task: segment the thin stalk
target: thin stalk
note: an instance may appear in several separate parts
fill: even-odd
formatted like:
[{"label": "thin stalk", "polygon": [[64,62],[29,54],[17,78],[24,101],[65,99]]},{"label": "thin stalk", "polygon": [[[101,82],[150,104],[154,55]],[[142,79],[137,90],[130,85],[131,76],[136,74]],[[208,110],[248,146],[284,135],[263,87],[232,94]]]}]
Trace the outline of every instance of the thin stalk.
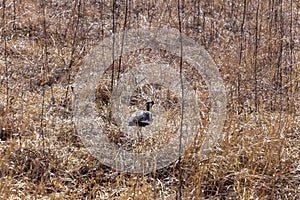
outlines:
[{"label": "thin stalk", "polygon": [[[112,31],[113,35],[112,54],[112,63],[111,80],[111,89],[110,87],[111,96],[112,96],[114,85],[114,79],[115,73],[114,75],[115,58],[115,30],[116,32],[115,27],[115,9],[116,3],[115,1],[117,0],[112,0]],[[111,123],[112,113],[112,107],[109,111],[108,117],[109,121],[109,123]],[[111,99],[112,101],[112,98]],[[111,104],[112,106],[112,103]]]},{"label": "thin stalk", "polygon": [[121,51],[119,56],[118,71],[117,79],[118,81],[120,77],[121,69],[122,61],[123,49],[125,38],[126,32],[125,34],[127,22],[128,8],[128,0],[125,0],[125,16],[123,29],[122,42],[121,47]]},{"label": "thin stalk", "polygon": [[[246,15],[247,4],[247,0],[244,0],[243,9],[243,14],[241,27],[240,34],[240,44],[239,61],[239,66],[241,67],[242,60],[243,56],[243,50],[244,34],[244,30]],[[237,88],[237,96],[239,100],[241,97],[240,87],[241,83],[241,75],[242,74],[238,73]],[[237,108],[239,113],[240,111],[240,105],[241,104],[237,103],[238,108]]]},{"label": "thin stalk", "polygon": [[243,47],[244,31],[245,22],[246,14],[247,4],[247,0],[244,0],[243,9],[243,15],[241,27],[241,31],[240,38],[241,36],[240,45],[240,50],[239,61],[239,65],[241,65],[241,62],[243,54]]},{"label": "thin stalk", "polygon": [[16,28],[16,0],[13,0],[13,14],[14,12],[13,17],[13,30],[17,29]]},{"label": "thin stalk", "polygon": [[115,1],[117,0],[111,0],[113,1],[112,4],[112,22],[113,26],[112,29],[113,35],[112,54],[112,66],[111,81],[111,93],[113,92],[114,82],[114,72],[115,58],[114,60],[115,56]]},{"label": "thin stalk", "polygon": [[283,102],[283,68],[282,64],[283,50],[284,29],[284,20],[282,11],[283,7],[283,1],[281,0],[280,3],[280,43],[279,54],[277,62],[277,65],[279,77],[279,103],[280,107],[279,122],[279,133],[281,130],[282,124],[281,120],[282,116]]},{"label": "thin stalk", "polygon": [[289,82],[293,84],[291,84],[290,89],[291,98],[290,102],[289,99],[287,100],[289,103],[289,109],[290,113],[293,113],[294,118],[295,116],[295,106],[294,108],[295,102],[294,93],[296,86],[297,83],[293,83],[291,82],[294,80],[298,80],[297,77],[293,77],[297,75],[297,73],[294,73],[293,67],[294,65],[294,47],[293,40],[294,42],[293,31],[293,0],[290,0],[290,8],[291,12],[290,19],[290,40],[289,44],[290,50],[290,65],[291,73],[289,77],[290,77]]},{"label": "thin stalk", "polygon": [[4,83],[6,84],[6,108],[10,107],[9,106],[9,75],[8,73],[9,69],[7,59],[8,55],[7,54],[7,45],[6,28],[6,0],[3,0],[2,5],[3,5],[2,20],[3,25],[2,30],[2,36],[4,44],[4,69],[5,79]]},{"label": "thin stalk", "polygon": [[178,151],[179,157],[178,164],[179,176],[178,195],[178,199],[182,199],[182,182],[183,184],[182,175],[181,163],[182,145],[183,128],[184,106],[184,96],[183,77],[183,53],[182,34],[182,21],[181,17],[183,10],[183,5],[184,4],[180,5],[180,0],[177,1],[178,11],[178,21],[179,25],[180,43],[180,77],[181,95],[181,113],[180,111],[181,118],[180,127],[179,146],[179,153]]},{"label": "thin stalk", "polygon": [[[76,24],[73,37],[72,40],[72,48],[70,57],[70,61],[68,65],[68,72],[71,72],[74,62],[74,57],[76,49],[77,37],[79,30],[80,21],[81,11],[81,0],[78,0],[75,5],[77,5],[77,11]],[[68,86],[67,89],[65,96],[65,98],[64,105],[67,106],[68,102],[68,98],[70,87]],[[71,73],[69,73],[68,78],[68,84],[69,86],[70,85],[71,79]]]},{"label": "thin stalk", "polygon": [[[43,50],[42,73],[48,69],[48,56],[47,52],[48,50],[47,41],[47,37],[46,18],[46,2],[47,1],[43,0],[41,2],[42,11],[43,15]],[[41,131],[42,143],[43,149],[45,149],[45,145],[44,128],[44,114],[45,96],[45,86],[44,84],[45,80],[44,78],[41,87],[42,85],[42,93],[41,112],[40,125]]]},{"label": "thin stalk", "polygon": [[257,1],[256,18],[255,35],[255,43],[254,60],[254,79],[255,83],[254,90],[255,111],[258,111],[258,88],[257,71],[257,58],[258,52],[259,34],[259,14],[260,0]]}]

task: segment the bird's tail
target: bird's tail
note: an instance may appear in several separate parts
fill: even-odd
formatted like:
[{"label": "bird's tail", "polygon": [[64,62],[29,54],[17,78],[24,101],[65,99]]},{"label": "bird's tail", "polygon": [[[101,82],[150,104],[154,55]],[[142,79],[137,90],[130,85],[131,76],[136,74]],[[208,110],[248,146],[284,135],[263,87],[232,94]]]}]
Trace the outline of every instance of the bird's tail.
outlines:
[{"label": "bird's tail", "polygon": [[128,126],[136,126],[136,123],[134,121],[130,121],[128,124]]}]

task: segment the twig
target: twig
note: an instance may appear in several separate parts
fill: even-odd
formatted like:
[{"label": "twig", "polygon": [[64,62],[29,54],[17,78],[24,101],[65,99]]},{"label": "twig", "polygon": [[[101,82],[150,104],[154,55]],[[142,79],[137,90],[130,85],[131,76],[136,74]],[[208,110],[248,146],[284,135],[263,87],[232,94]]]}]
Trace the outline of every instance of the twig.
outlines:
[{"label": "twig", "polygon": [[183,6],[181,5],[180,4],[180,0],[178,0],[178,21],[179,25],[180,41],[180,77],[181,95],[181,114],[180,112],[181,118],[180,127],[179,146],[179,150],[178,155],[179,153],[178,168],[179,176],[178,195],[178,199],[182,199],[182,174],[181,163],[182,145],[183,126],[183,122],[184,102],[184,96],[183,77],[183,54],[182,35],[182,28],[181,15],[183,10]]}]

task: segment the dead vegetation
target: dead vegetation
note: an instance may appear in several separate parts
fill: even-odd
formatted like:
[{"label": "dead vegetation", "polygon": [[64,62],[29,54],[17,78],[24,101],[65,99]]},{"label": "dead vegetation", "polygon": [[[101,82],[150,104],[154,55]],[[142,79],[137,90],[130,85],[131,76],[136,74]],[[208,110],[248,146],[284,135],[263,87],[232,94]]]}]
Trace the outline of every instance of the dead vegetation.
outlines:
[{"label": "dead vegetation", "polygon": [[[205,47],[219,67],[228,91],[228,109],[227,118],[224,128],[224,140],[220,141],[206,160],[199,159],[198,153],[201,145],[200,136],[180,160],[163,169],[159,169],[152,173],[142,175],[118,173],[103,165],[88,152],[77,135],[72,115],[72,83],[85,55],[107,36],[125,29],[166,26],[179,29],[177,1],[133,1],[129,0],[119,1],[62,1],[4,0],[0,2],[1,29],[0,68],[0,197],[10,199],[151,199],[298,199],[300,195],[300,149],[299,104],[300,100],[299,85],[300,40],[299,36],[300,28],[299,22],[300,2],[291,0],[247,1],[216,0],[212,1],[180,1],[182,32]],[[103,82],[99,82],[97,105],[99,106],[99,114],[106,118],[109,111],[105,107],[109,102],[110,94],[110,70]],[[160,87],[161,92],[155,97],[166,99],[160,103],[171,113],[176,111],[176,95]],[[158,55],[143,51],[143,59],[151,61],[151,56],[155,55],[166,61],[177,58],[167,56],[162,52]],[[202,78],[189,69],[184,72],[185,77],[194,82]],[[118,143],[120,134],[116,134],[117,125],[114,129],[109,129],[112,140]],[[118,74],[134,67],[130,65],[120,69],[116,64],[115,79]],[[129,60],[141,52],[133,52],[133,55],[124,56],[123,62],[133,63]],[[149,92],[147,87],[137,90],[137,96],[140,91]],[[207,96],[204,88],[202,92],[199,97]],[[140,98],[136,98],[131,102],[139,102]],[[158,91],[159,86],[147,85],[153,87]],[[209,101],[205,105],[209,110]]]}]

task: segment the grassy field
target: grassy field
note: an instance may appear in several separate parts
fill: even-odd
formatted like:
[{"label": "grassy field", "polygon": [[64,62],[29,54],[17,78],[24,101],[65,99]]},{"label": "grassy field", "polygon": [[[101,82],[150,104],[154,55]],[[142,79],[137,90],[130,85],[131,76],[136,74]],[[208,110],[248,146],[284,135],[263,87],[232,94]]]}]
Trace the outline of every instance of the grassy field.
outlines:
[{"label": "grassy field", "polygon": [[[120,0],[108,1],[102,0],[76,1],[40,0],[1,0],[0,5],[1,27],[0,67],[0,199],[7,199],[300,199],[300,52],[300,3],[295,0],[241,0],[237,1],[227,0],[200,1],[188,0],[178,2],[174,0]],[[218,66],[227,90],[227,114],[223,132],[224,139],[219,141],[207,158],[203,159],[198,155],[201,148],[201,142],[187,150],[180,160],[166,167],[149,174],[132,174],[117,172],[102,164],[89,153],[78,136],[73,117],[73,90],[72,85],[85,56],[106,37],[124,30],[150,27],[166,27],[178,29],[205,48]],[[97,104],[100,111],[106,112],[103,102],[109,103],[111,85],[107,78],[97,90]],[[119,133],[111,130],[111,139],[118,139]],[[177,102],[176,95],[171,94],[172,102]],[[201,76],[195,76],[192,80],[201,81]],[[168,95],[168,90],[160,96]]]}]

